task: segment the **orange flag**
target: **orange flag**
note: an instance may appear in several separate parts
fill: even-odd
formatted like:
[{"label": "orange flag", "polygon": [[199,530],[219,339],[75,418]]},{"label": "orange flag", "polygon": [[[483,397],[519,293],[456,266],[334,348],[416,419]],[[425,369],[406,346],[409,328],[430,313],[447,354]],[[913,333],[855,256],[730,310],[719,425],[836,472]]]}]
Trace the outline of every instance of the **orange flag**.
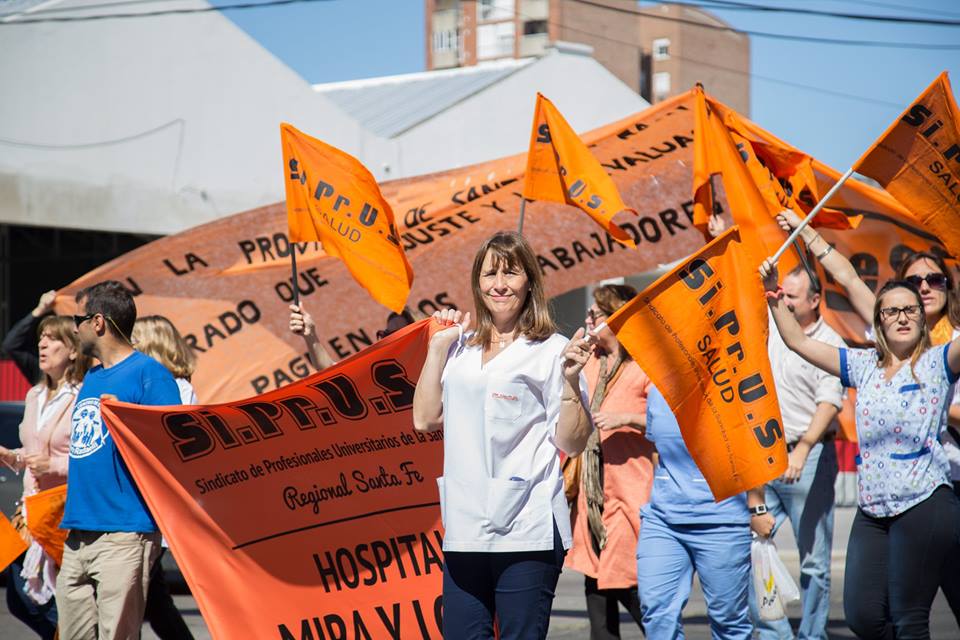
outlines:
[{"label": "orange flag", "polygon": [[[771,208],[758,186],[758,177],[770,191],[777,182],[768,178],[769,173],[757,160],[747,139],[729,128],[726,123],[733,121],[734,113],[707,99],[701,88],[695,89],[694,165],[693,174],[694,224],[705,230],[714,199],[710,176],[719,173],[734,223],[738,225],[754,266],[758,266],[763,259],[774,254],[788,237],[771,215]],[[796,252],[791,251],[784,254],[779,263],[781,273],[787,274],[800,263]],[[777,196],[771,192],[767,197],[775,203]]]},{"label": "orange flag", "polygon": [[661,277],[606,321],[611,329],[665,397],[678,420],[685,443],[718,501],[752,488],[779,476],[786,469],[787,455],[777,397],[767,354],[767,311],[762,285],[753,260],[735,227],[722,234],[676,268]]},{"label": "orange flag", "polygon": [[940,239],[952,255],[960,257],[960,112],[955,101],[947,73],[943,72],[901,115],[854,165],[854,170],[877,181],[910,211],[917,220]]},{"label": "orange flag", "polygon": [[615,214],[627,209],[637,216],[637,211],[626,207],[613,181],[601,165],[551,102],[538,92],[528,154],[523,194],[524,198],[569,204],[577,207],[586,213],[615,239],[624,245],[635,248],[632,238],[612,220]]},{"label": "orange flag", "polygon": [[63,548],[68,531],[59,527],[63,515],[67,488],[65,484],[38,493],[25,498],[25,508],[27,520],[27,526],[32,536],[54,560],[58,566],[62,563]]},{"label": "orange flag", "polygon": [[401,246],[392,209],[383,197],[373,176],[356,158],[303,133],[284,122],[281,126],[289,236],[290,242],[321,242],[326,253],[343,260],[353,277],[378,302],[398,313],[402,311],[409,295],[413,279],[413,272]]},{"label": "orange flag", "polygon": [[0,571],[4,570],[11,563],[18,557],[27,550],[28,546],[14,526],[4,514],[0,512]]}]

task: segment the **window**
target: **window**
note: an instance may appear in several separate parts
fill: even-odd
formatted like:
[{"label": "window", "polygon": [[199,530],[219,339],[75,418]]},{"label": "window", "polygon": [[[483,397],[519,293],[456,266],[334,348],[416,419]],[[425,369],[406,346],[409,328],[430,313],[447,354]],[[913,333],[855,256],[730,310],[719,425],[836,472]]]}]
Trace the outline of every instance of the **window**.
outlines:
[{"label": "window", "polygon": [[658,72],[653,75],[653,92],[654,102],[659,102],[669,97],[671,89],[671,81],[669,72]]},{"label": "window", "polygon": [[485,59],[512,56],[514,52],[515,31],[513,21],[493,24],[481,25],[477,28],[477,59]]},{"label": "window", "polygon": [[514,0],[479,0],[478,7],[478,17],[479,21],[485,21],[506,20],[514,18]]},{"label": "window", "polygon": [[667,60],[671,57],[669,51],[670,41],[668,38],[658,38],[653,41],[652,51],[653,51],[653,60]]},{"label": "window", "polygon": [[456,31],[447,29],[449,30],[442,30],[434,31],[433,36],[433,50],[438,52],[447,51],[451,51],[457,49],[457,40]]},{"label": "window", "polygon": [[547,20],[531,20],[524,23],[523,28],[523,35],[529,35],[547,33]]}]

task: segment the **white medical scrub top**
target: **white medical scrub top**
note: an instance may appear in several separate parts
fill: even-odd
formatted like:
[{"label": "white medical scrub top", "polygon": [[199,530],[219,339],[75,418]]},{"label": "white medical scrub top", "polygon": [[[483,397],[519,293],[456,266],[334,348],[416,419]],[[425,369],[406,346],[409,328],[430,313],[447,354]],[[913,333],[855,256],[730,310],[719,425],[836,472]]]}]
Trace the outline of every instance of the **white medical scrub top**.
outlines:
[{"label": "white medical scrub top", "polygon": [[[555,436],[563,391],[562,354],[568,339],[556,333],[540,343],[519,338],[481,367],[482,346],[466,346],[469,335],[451,349],[443,374],[444,474],[438,481],[442,516],[445,532],[443,551],[492,552],[551,550],[554,546],[553,526],[555,522],[566,550],[572,541],[569,517]],[[581,373],[580,390],[586,407],[586,381]]]}]

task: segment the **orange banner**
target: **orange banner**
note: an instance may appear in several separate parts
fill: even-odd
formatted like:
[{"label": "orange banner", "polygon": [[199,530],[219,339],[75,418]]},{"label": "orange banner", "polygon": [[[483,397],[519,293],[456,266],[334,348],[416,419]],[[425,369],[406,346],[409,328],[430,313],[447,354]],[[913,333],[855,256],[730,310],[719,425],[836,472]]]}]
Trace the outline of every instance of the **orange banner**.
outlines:
[{"label": "orange banner", "polygon": [[[302,338],[289,332],[288,321],[294,286],[299,290],[302,304],[314,315],[322,344],[335,359],[345,358],[371,344],[386,321],[386,310],[359,289],[342,262],[325,255],[317,243],[289,243],[285,205],[281,203],[228,217],[148,244],[93,271],[60,291],[57,312],[73,313],[75,290],[105,279],[118,279],[134,294],[139,314],[161,314],[169,317],[192,344],[199,362],[192,380],[201,402],[224,402],[259,394],[314,374]],[[691,169],[693,165],[694,96],[691,91],[582,136],[585,143],[611,177],[627,205],[641,212],[639,217],[619,213],[615,221],[643,251],[629,251],[598,228],[591,219],[566,205],[537,200],[526,206],[525,235],[534,248],[544,275],[547,295],[553,297],[603,279],[648,271],[685,257],[703,246],[703,236],[692,226]],[[417,275],[408,304],[425,315],[445,306],[472,309],[469,273],[475,249],[496,230],[516,228],[527,156],[522,154],[460,169],[385,183],[381,191],[395,212],[400,241]],[[929,247],[932,241],[902,230],[919,228],[899,203],[883,191],[851,179],[840,190],[830,204],[847,215],[870,214],[868,231],[846,234],[823,230],[830,241],[842,241],[849,255],[871,256],[853,263],[868,270],[876,262],[883,277],[904,243],[915,249]],[[862,336],[862,322],[843,308],[844,298],[831,296],[829,321],[845,336]],[[814,160],[813,169],[820,194],[836,183],[840,173]],[[765,140],[787,149],[794,148],[741,117],[751,142]],[[295,284],[290,273],[290,248],[296,251],[300,272]],[[718,190],[720,205],[726,207],[722,188]],[[865,270],[861,275],[874,280],[878,275]]]},{"label": "orange banner", "polygon": [[375,179],[356,158],[301,132],[289,124],[283,123],[281,127],[289,232],[289,240],[293,242],[320,242],[325,253],[343,260],[355,280],[368,291],[375,300],[397,313],[404,309],[413,280],[413,272],[401,246],[392,208],[383,197]]},{"label": "orange banner", "polygon": [[185,409],[104,402],[103,412],[113,438],[165,536],[192,591],[213,638],[303,639],[308,638],[440,638],[440,599],[443,558],[437,480],[442,468],[442,432],[421,435],[413,430],[410,408],[433,324],[424,320],[383,340],[361,354],[296,384],[242,402]]},{"label": "orange banner", "polygon": [[576,206],[588,215],[617,241],[632,248],[637,246],[627,232],[613,222],[614,215],[625,210],[638,213],[625,205],[614,183],[594,156],[552,103],[538,92],[528,154],[523,194],[526,198]]},{"label": "orange banner", "polygon": [[28,549],[28,546],[6,515],[0,512],[0,571],[4,570],[9,565]]},{"label": "orange banner", "polygon": [[63,547],[69,531],[58,528],[63,516],[67,490],[67,484],[59,486],[39,492],[25,498],[25,507],[28,529],[33,537],[54,560],[58,566],[62,563]]},{"label": "orange banner", "polygon": [[960,257],[960,115],[947,74],[943,72],[883,134],[878,140],[853,166],[856,171],[877,181],[909,210],[917,221],[941,240],[952,255]]},{"label": "orange banner", "polygon": [[667,400],[678,420],[684,440],[717,501],[755,487],[781,475],[786,468],[787,455],[778,402],[767,354],[767,310],[762,285],[751,256],[741,242],[738,228],[732,228],[651,285],[606,321],[609,326]]},{"label": "orange banner", "polygon": [[[772,217],[782,209],[777,203],[782,189],[777,181],[769,179],[770,172],[759,162],[748,140],[729,126],[738,124],[734,113],[716,105],[704,95],[702,88],[695,89],[695,135],[693,196],[695,204],[694,223],[705,229],[709,216],[714,212],[715,192],[711,177],[719,173],[733,222],[740,227],[751,263],[758,267],[762,260],[776,252],[788,237]],[[782,273],[787,274],[800,263],[796,251],[787,251],[778,263]]]}]

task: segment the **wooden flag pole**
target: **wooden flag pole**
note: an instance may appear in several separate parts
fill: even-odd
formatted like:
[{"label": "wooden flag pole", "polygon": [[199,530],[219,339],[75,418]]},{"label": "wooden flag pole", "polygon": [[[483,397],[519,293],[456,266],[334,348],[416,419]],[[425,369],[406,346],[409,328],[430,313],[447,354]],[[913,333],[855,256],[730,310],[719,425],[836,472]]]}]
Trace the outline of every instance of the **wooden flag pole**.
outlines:
[{"label": "wooden flag pole", "polygon": [[838,181],[824,196],[791,234],[770,260],[776,264],[782,255],[790,245],[794,243],[802,231],[825,205],[827,202],[854,173],[852,166]]},{"label": "wooden flag pole", "polygon": [[290,249],[292,278],[293,302],[299,309],[300,303],[298,280],[298,272],[296,260],[296,256],[297,244],[293,242],[289,242]]},{"label": "wooden flag pole", "polygon": [[521,201],[519,219],[518,228],[518,232],[521,236],[523,233],[524,220],[525,214],[526,198],[521,195]]}]

